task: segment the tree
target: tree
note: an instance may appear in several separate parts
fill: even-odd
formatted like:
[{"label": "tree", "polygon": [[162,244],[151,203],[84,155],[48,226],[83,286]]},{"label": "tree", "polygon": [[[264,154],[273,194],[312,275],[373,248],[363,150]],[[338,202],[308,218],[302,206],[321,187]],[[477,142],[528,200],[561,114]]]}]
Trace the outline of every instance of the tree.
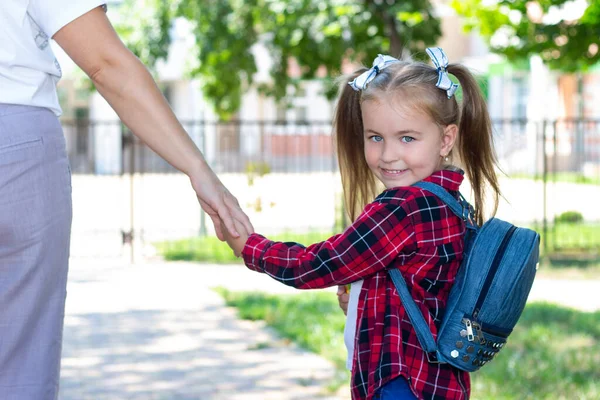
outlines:
[{"label": "tree", "polygon": [[599,41],[600,35],[600,2],[596,0],[588,1],[587,7],[576,14],[582,3],[569,0],[502,0],[492,4],[487,0],[453,0],[452,6],[465,20],[466,31],[476,30],[486,39],[492,51],[506,56],[510,61],[527,60],[530,56],[539,54],[543,60],[550,68],[570,72],[583,71],[600,61]]},{"label": "tree", "polygon": [[174,18],[182,17],[193,23],[196,47],[197,66],[190,71],[191,76],[200,78],[204,94],[214,105],[215,111],[223,118],[231,117],[239,108],[242,94],[253,82],[257,68],[252,46],[258,43],[265,44],[273,61],[271,72],[272,84],[259,86],[260,91],[284,101],[289,85],[298,83],[288,75],[288,63],[293,58],[301,68],[301,79],[313,79],[323,70],[328,79],[339,74],[343,59],[368,63],[380,52],[398,56],[410,54],[418,58],[424,57],[425,48],[435,43],[441,34],[439,21],[434,15],[430,0],[223,0],[216,1],[203,0],[143,0],[125,0],[125,11],[144,12],[145,18],[126,17],[118,29],[127,44],[150,67],[160,58],[166,55],[169,43],[169,28]]}]

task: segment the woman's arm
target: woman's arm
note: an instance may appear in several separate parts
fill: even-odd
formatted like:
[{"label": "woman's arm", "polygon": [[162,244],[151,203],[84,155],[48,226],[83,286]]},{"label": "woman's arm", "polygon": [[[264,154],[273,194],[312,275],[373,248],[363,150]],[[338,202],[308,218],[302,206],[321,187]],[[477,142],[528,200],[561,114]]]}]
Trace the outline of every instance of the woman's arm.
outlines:
[{"label": "woman's arm", "polygon": [[234,227],[234,219],[242,224],[249,233],[253,231],[252,225],[235,198],[224,186],[208,165],[202,154],[177,119],[145,66],[124,45],[114,30],[102,8],[98,7],[71,22],[58,31],[53,38],[73,60],[92,80],[99,92],[117,113],[125,125],[159,155],[176,168],[188,175],[202,207],[209,215],[213,221],[218,237],[224,241],[220,217],[231,234],[238,235]]}]

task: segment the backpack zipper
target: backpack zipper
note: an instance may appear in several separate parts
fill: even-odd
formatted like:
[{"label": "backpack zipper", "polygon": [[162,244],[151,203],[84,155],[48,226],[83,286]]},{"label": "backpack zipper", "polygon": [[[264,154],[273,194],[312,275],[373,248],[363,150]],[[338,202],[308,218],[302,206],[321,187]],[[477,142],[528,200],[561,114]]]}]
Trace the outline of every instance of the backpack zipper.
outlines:
[{"label": "backpack zipper", "polygon": [[496,253],[493,261],[489,271],[487,275],[486,280],[481,291],[472,314],[473,319],[476,319],[480,311],[480,309],[486,297],[496,273],[504,254],[504,251],[516,229],[516,226],[512,226],[507,232],[504,237]]}]

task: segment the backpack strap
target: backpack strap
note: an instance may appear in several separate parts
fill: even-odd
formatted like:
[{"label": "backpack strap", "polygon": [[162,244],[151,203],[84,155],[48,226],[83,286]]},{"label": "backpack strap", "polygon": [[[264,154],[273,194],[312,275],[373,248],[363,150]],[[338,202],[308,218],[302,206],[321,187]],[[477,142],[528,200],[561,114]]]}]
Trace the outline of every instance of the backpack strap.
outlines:
[{"label": "backpack strap", "polygon": [[419,342],[422,348],[426,353],[428,361],[431,363],[439,363],[437,345],[429,328],[422,314],[411,295],[408,289],[405,281],[399,270],[395,268],[388,271],[391,278],[398,292],[405,309],[414,328]]},{"label": "backpack strap", "polygon": [[453,213],[466,222],[469,228],[473,228],[473,208],[464,198],[459,192],[460,202],[449,193],[449,192],[439,185],[431,182],[420,181],[412,185],[424,189],[434,194],[446,204],[450,208]]},{"label": "backpack strap", "polygon": [[[414,300],[408,289],[401,272],[395,268],[388,271],[395,286],[415,331],[419,342],[422,348],[425,352],[430,363],[439,363],[443,361],[439,355],[437,345],[426,321]],[[419,181],[412,186],[420,187],[432,193],[442,200],[452,211],[456,215],[464,220],[468,229],[478,229],[473,222],[473,210],[469,203],[460,194],[460,202],[441,186],[430,182],[425,182]]]}]

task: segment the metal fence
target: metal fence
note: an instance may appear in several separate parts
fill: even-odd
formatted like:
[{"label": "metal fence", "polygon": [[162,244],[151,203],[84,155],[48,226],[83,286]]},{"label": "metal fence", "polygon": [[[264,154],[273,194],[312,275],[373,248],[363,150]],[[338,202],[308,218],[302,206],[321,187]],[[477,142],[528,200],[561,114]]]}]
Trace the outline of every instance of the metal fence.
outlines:
[{"label": "metal fence", "polygon": [[[544,249],[549,252],[560,250],[566,241],[560,237],[566,235],[576,242],[572,247],[577,248],[576,232],[581,232],[582,252],[600,252],[599,239],[595,226],[599,226],[600,216],[596,210],[600,193],[600,120],[582,119],[572,120],[532,121],[520,120],[493,120],[495,145],[501,168],[511,178],[525,181],[522,197],[537,215],[515,218],[514,222],[531,225],[543,232]],[[185,128],[215,171],[236,183],[246,179],[249,190],[253,192],[251,177],[272,176],[279,178],[262,182],[277,193],[278,204],[287,202],[280,192],[285,192],[297,201],[298,194],[285,184],[285,176],[308,177],[306,185],[319,181],[321,186],[314,196],[322,196],[325,191],[337,191],[330,198],[335,204],[324,206],[330,209],[339,207],[339,185],[331,184],[330,176],[338,174],[330,121],[241,121],[219,122],[199,121],[182,121]],[[153,185],[170,186],[164,177],[176,171],[118,122],[62,120],[74,177],[119,178],[118,193],[103,193],[101,198],[122,199],[112,204],[112,213],[125,213],[119,228],[114,230],[124,242],[131,243],[133,237],[141,238],[140,247],[147,242],[201,234],[207,231],[206,220],[202,214],[190,218],[194,221],[182,229],[170,226],[168,221],[154,224],[149,216],[169,212],[180,205],[170,204],[145,211],[145,222],[134,216],[157,193],[146,190]],[[554,221],[561,209],[579,211],[584,215],[585,228],[564,231]],[[332,211],[323,218],[331,220],[317,228],[334,225],[340,213]],[[84,235],[103,230],[84,225],[78,234]],[[309,230],[313,227],[308,223],[300,229]],[[285,226],[290,231],[297,226]],[[103,231],[108,235],[111,228]],[[134,177],[141,179],[137,184]]]},{"label": "metal fence", "polygon": [[[268,166],[270,172],[292,173],[297,172],[305,173],[331,171],[337,169],[331,138],[331,121],[243,121],[213,122],[196,120],[198,121],[182,121],[184,128],[203,152],[216,173],[231,172],[245,172],[258,164]],[[177,171],[151,150],[121,124],[117,122],[89,121],[85,120],[63,120],[63,126],[67,139],[72,171],[77,174],[117,175],[125,173],[173,173]]]}]

